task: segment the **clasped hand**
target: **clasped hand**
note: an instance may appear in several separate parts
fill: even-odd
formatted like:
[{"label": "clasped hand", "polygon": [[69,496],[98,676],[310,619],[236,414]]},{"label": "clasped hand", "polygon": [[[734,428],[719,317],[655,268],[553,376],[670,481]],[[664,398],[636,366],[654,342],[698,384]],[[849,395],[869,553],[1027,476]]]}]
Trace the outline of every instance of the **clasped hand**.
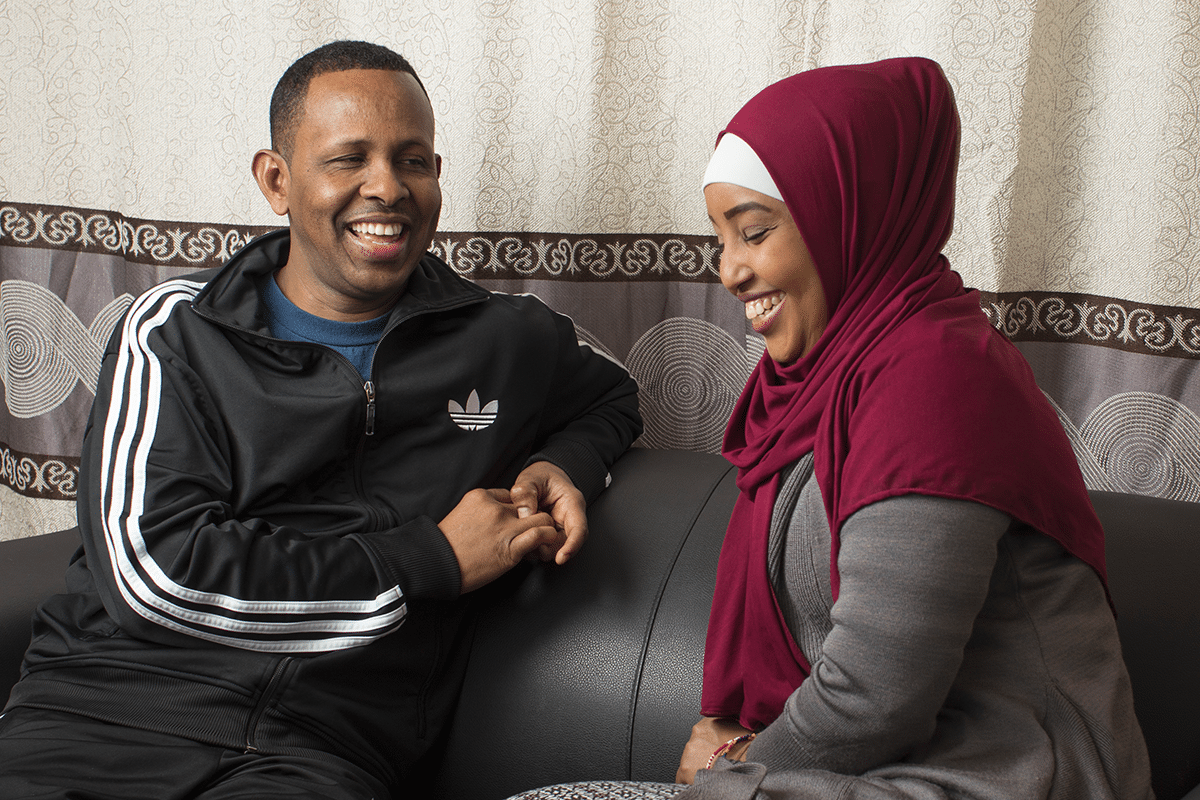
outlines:
[{"label": "clasped hand", "polygon": [[[751,732],[733,719],[727,718],[702,717],[692,728],[691,736],[683,752],[675,781],[692,785],[697,771],[706,767],[714,752],[725,743],[734,738]],[[747,744],[742,743],[725,754],[730,760],[743,760]]]},{"label": "clasped hand", "polygon": [[459,503],[439,524],[457,558],[462,578],[462,593],[470,592],[492,581],[528,557],[563,564],[581,547],[588,534],[584,499],[565,472],[548,462],[536,462],[521,472],[511,489],[476,489],[467,493]]}]

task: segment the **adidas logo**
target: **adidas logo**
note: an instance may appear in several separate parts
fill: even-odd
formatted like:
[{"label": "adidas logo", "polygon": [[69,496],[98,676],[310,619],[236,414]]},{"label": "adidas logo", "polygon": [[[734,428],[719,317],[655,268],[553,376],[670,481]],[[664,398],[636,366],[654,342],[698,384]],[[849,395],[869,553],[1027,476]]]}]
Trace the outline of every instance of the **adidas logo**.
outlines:
[{"label": "adidas logo", "polygon": [[478,392],[473,390],[468,399],[465,408],[453,400],[449,401],[448,408],[451,419],[462,429],[468,431],[476,431],[490,426],[495,420],[498,414],[498,400],[493,400],[481,408]]}]

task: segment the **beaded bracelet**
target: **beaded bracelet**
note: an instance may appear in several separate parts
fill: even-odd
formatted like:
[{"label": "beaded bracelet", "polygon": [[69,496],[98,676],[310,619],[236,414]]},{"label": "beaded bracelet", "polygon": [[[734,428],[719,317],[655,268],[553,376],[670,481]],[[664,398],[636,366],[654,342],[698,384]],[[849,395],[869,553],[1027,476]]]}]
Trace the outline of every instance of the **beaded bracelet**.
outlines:
[{"label": "beaded bracelet", "polygon": [[734,747],[743,742],[749,741],[755,739],[756,733],[746,733],[733,738],[727,741],[715,750],[706,765],[705,769],[711,769],[719,757],[730,751]]}]

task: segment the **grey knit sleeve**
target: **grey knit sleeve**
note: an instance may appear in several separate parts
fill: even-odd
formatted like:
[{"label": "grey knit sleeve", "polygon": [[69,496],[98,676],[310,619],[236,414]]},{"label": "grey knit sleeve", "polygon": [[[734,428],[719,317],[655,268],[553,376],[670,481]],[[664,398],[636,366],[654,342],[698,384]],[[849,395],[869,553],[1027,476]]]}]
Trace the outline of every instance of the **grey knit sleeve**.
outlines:
[{"label": "grey knit sleeve", "polygon": [[843,526],[837,563],[841,587],[831,612],[832,627],[810,677],[790,696],[780,717],[759,734],[746,753],[746,760],[760,762],[771,768],[814,768],[852,775],[905,757],[931,738],[938,715],[961,664],[966,643],[985,600],[997,554],[997,543],[1012,521],[1007,515],[979,503],[907,494],[875,503],[854,514]]}]

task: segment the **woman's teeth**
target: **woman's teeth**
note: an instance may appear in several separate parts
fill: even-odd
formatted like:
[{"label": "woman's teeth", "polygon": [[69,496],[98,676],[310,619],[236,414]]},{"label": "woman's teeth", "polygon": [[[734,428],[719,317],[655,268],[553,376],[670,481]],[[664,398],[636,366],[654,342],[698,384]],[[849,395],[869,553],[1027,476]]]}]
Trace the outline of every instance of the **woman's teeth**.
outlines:
[{"label": "woman's teeth", "polygon": [[774,294],[755,299],[745,304],[745,312],[747,320],[752,320],[769,312],[783,301],[783,294]]}]

